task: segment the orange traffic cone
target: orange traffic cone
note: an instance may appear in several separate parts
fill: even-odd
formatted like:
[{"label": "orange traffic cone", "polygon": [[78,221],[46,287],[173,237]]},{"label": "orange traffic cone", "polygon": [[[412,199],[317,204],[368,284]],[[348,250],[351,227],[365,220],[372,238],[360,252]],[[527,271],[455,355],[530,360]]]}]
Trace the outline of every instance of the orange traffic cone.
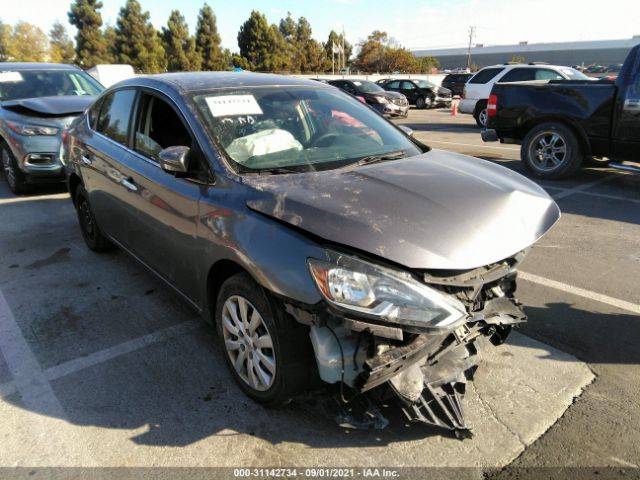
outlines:
[{"label": "orange traffic cone", "polygon": [[453,101],[452,100],[451,111],[451,116],[457,116],[457,102]]}]

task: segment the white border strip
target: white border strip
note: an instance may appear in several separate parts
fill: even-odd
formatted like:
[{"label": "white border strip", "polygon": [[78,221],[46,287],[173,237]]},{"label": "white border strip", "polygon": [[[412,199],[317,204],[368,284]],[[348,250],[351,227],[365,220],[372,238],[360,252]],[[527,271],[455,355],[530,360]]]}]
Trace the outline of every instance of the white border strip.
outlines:
[{"label": "white border strip", "polygon": [[527,272],[518,271],[518,279],[527,281],[558,290],[574,295],[589,299],[640,315],[640,305],[629,302],[605,295],[601,294],[577,287],[535,275]]}]

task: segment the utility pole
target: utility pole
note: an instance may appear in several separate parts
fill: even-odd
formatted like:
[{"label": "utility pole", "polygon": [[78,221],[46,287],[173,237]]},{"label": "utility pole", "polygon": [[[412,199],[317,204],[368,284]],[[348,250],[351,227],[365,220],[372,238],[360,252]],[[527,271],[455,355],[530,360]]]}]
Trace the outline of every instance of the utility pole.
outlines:
[{"label": "utility pole", "polygon": [[470,26],[469,29],[469,40],[467,58],[467,69],[471,70],[471,47],[476,28],[475,26]]}]

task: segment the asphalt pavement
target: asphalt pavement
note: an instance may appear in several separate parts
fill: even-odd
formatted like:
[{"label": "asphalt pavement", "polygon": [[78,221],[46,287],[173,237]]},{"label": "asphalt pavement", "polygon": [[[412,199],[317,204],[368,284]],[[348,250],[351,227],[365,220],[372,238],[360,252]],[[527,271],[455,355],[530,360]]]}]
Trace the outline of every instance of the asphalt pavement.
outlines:
[{"label": "asphalt pavement", "polygon": [[[213,343],[213,334],[175,294],[121,251],[98,256],[84,247],[71,203],[63,188],[48,187],[28,196],[13,197],[0,177],[0,457],[0,467],[102,466],[245,467],[277,466],[338,467],[473,467],[449,473],[460,478],[548,478],[618,475],[640,478],[640,366],[640,268],[640,177],[599,167],[587,168],[570,180],[540,183],[556,199],[564,214],[552,231],[537,244],[522,265],[518,295],[530,320],[506,345],[488,352],[467,400],[475,438],[461,441],[429,428],[408,425],[391,414],[392,427],[380,432],[357,432],[338,428],[312,398],[274,410],[264,409],[244,397],[229,376]],[[518,145],[483,144],[471,116],[451,116],[448,110],[411,110],[409,118],[398,121],[414,128],[416,138],[435,148],[481,157],[522,173]],[[409,472],[407,478],[424,476],[424,472]],[[33,471],[43,479],[53,472]],[[16,472],[2,469],[2,477]]]}]

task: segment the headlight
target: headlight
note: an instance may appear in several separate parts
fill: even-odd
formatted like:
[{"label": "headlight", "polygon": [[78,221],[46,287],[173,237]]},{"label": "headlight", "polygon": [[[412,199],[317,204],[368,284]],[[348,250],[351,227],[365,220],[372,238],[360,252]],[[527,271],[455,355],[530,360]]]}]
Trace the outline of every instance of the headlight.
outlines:
[{"label": "headlight", "polygon": [[21,124],[7,121],[6,123],[9,128],[16,133],[21,135],[30,136],[42,135],[45,136],[53,136],[58,134],[60,128],[54,127],[44,126],[25,124]]},{"label": "headlight", "polygon": [[374,101],[374,102],[382,104],[390,103],[386,97],[382,96],[374,96],[372,97]]},{"label": "headlight", "polygon": [[341,308],[395,324],[415,327],[447,329],[455,325],[466,316],[464,305],[456,299],[445,295],[419,282],[407,273],[386,268],[346,255],[330,251],[331,262],[309,258],[308,262],[311,275],[325,299],[332,304]]}]

